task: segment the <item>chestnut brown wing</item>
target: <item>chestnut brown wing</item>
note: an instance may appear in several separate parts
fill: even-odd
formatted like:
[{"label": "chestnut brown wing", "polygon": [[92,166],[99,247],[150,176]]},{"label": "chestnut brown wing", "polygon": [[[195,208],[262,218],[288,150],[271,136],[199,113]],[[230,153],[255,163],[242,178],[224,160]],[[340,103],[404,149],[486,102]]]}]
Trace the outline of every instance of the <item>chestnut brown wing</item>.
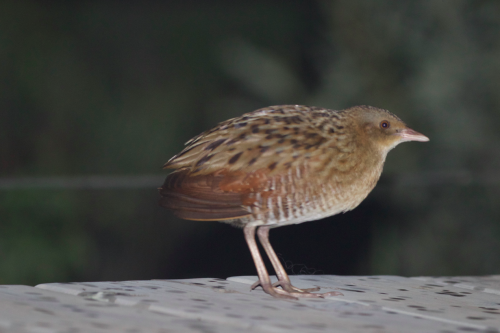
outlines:
[{"label": "chestnut brown wing", "polygon": [[313,189],[319,189],[324,185],[306,178],[306,168],[300,168],[293,171],[286,169],[286,174],[280,173],[271,175],[270,169],[261,169],[250,173],[240,171],[234,172],[223,170],[210,174],[203,175],[190,173],[189,169],[185,168],[173,172],[167,178],[164,184],[159,190],[161,195],[160,204],[171,210],[179,217],[191,220],[230,220],[251,217],[268,222],[291,219],[300,213],[296,210],[318,201],[317,195]]},{"label": "chestnut brown wing", "polygon": [[[273,186],[279,178],[288,179],[288,174],[296,174],[298,170],[320,170],[336,156],[343,154],[330,146],[336,135],[342,134],[334,131],[336,116],[322,109],[317,110],[299,106],[279,106],[262,109],[224,122],[213,129],[203,133],[189,141],[186,148],[167,162],[164,167],[178,169],[168,176],[160,192],[162,196],[161,205],[172,210],[181,218],[197,220],[213,220],[236,219],[251,215],[264,216],[268,213],[276,217],[268,203],[280,202],[285,205],[284,193],[277,193]],[[280,186],[281,192],[286,188],[294,193],[291,181],[285,181],[290,187]]]},{"label": "chestnut brown wing", "polygon": [[168,175],[163,186],[158,190],[161,196],[160,205],[172,210],[178,217],[190,220],[220,220],[241,218],[250,215],[249,211],[243,208],[241,193],[230,191],[226,191],[221,188],[221,183],[227,182],[228,175],[223,173],[215,173],[203,175],[190,175],[189,169],[179,169]]}]

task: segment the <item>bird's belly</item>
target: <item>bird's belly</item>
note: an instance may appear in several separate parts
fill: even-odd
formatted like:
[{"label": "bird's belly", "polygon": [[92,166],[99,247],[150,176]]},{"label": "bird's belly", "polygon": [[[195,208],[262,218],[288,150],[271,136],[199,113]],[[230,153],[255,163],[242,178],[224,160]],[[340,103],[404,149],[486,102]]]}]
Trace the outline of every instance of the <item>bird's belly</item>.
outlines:
[{"label": "bird's belly", "polygon": [[300,191],[291,191],[283,195],[269,196],[266,198],[262,198],[262,194],[258,195],[259,204],[252,207],[247,207],[248,211],[253,214],[240,220],[238,224],[246,224],[251,223],[257,225],[267,225],[275,227],[306,222],[320,219],[351,210],[358,206],[366,197],[374,187],[372,184],[360,185],[360,182],[355,182],[341,186],[335,186],[330,183],[316,184],[316,186],[310,186]]}]

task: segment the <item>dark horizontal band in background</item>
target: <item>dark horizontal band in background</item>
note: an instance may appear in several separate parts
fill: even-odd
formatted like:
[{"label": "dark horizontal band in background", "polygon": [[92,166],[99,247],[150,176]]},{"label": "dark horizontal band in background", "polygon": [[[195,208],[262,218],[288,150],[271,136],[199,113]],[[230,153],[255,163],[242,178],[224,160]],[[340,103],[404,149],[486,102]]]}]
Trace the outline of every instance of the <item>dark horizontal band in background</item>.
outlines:
[{"label": "dark horizontal band in background", "polygon": [[[0,190],[39,189],[143,189],[151,188],[155,189],[161,186],[167,174],[156,175],[151,174],[149,175],[102,175],[47,177],[10,177],[0,178]],[[415,186],[420,187],[452,185],[465,186],[471,185],[480,186],[496,186],[500,185],[500,174],[476,174],[466,171],[454,170],[456,171],[438,171],[419,173],[407,173],[383,175],[380,180],[378,186],[383,188],[397,186]]]}]

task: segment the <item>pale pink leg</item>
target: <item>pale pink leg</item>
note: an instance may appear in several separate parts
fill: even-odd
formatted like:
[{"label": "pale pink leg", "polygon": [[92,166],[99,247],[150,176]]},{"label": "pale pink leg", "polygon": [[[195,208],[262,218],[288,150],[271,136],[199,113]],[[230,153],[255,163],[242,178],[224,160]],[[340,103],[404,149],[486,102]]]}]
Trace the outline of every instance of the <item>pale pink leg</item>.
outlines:
[{"label": "pale pink leg", "polygon": [[[333,296],[343,295],[339,292],[330,292],[326,293],[318,294],[311,293],[311,291],[317,291],[321,288],[315,287],[317,288],[301,289],[297,288],[292,285],[288,276],[271,245],[269,241],[269,226],[261,226],[257,231],[257,233],[259,240],[267,254],[274,268],[278,278],[278,282],[273,285],[275,287],[279,285],[290,295],[298,297],[309,297],[313,298]],[[251,287],[255,288],[260,283],[258,282]]]},{"label": "pale pink leg", "polygon": [[297,298],[292,296],[287,292],[278,288],[272,286],[269,275],[266,268],[259,251],[255,239],[255,231],[256,227],[248,225],[243,228],[246,241],[250,250],[253,259],[256,267],[259,279],[259,284],[263,289],[267,293],[274,297],[286,299],[297,300]]}]

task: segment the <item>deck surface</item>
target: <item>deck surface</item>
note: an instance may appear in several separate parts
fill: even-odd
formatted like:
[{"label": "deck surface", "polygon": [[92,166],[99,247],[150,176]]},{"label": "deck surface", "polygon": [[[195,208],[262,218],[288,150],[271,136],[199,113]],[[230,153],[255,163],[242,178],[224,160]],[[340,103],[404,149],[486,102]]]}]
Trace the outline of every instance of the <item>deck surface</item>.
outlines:
[{"label": "deck surface", "polygon": [[206,278],[182,280],[163,280],[43,284],[35,287],[10,285],[0,285],[0,333],[23,332],[49,333],[54,332],[128,332],[132,333],[149,332],[198,332],[202,333],[231,332],[392,332],[396,333],[407,332],[443,333],[460,332],[500,332],[500,275],[479,277],[420,277],[408,278],[396,276],[339,276],[310,275],[306,276],[291,276],[293,284],[302,288],[318,286],[324,291],[340,291],[345,295],[323,299],[302,299],[298,301],[277,300],[267,295],[259,288],[250,292],[250,286],[257,277],[233,277],[226,280]]}]

